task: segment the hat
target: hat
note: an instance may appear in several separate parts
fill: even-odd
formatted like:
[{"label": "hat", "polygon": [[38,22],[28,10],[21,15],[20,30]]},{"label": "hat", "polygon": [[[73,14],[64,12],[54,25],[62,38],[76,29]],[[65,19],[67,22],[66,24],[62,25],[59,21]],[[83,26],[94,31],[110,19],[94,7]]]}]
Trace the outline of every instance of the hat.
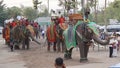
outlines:
[{"label": "hat", "polygon": [[81,14],[70,14],[69,17],[70,20],[73,19],[79,20],[77,19],[83,20],[83,18]]}]

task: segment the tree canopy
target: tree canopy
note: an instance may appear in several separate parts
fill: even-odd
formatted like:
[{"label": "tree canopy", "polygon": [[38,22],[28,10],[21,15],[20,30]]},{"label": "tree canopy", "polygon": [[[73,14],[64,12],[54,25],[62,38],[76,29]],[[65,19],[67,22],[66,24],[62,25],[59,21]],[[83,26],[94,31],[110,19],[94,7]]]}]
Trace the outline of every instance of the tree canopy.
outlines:
[{"label": "tree canopy", "polygon": [[[98,13],[97,17],[98,15],[98,23],[103,24],[105,24],[104,19],[105,17],[106,19],[107,22],[105,23],[109,24],[109,19],[116,19],[120,21],[120,13],[119,15],[120,9],[120,1],[115,0],[115,1],[110,3],[108,6],[107,8],[106,6],[106,9],[99,10],[97,13]],[[105,12],[105,16],[104,15]]]},{"label": "tree canopy", "polygon": [[3,4],[3,1],[4,0],[0,1],[0,25],[3,26],[4,22],[4,21],[7,17],[7,12],[5,10],[5,4]]}]

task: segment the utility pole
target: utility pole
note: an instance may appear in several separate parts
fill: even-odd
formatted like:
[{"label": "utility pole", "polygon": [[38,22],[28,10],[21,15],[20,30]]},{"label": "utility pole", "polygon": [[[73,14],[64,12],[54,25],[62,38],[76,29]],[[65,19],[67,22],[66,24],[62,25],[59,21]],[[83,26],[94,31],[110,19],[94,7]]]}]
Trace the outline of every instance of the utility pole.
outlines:
[{"label": "utility pole", "polygon": [[48,1],[48,16],[49,14],[49,0]]},{"label": "utility pole", "polygon": [[[107,26],[106,17],[106,11],[105,11],[107,3],[107,0],[105,0],[105,4],[104,11],[104,17],[105,27],[106,25],[105,30]],[[105,45],[105,49],[106,51],[106,47]]]},{"label": "utility pole", "polygon": [[95,0],[95,22],[97,22],[97,1]]},{"label": "utility pole", "polygon": [[105,0],[105,4],[104,11],[104,19],[105,25],[107,25],[106,18],[106,12],[105,11],[107,3],[107,0]]},{"label": "utility pole", "polygon": [[83,15],[82,13],[84,21],[85,21],[85,5],[84,7],[85,3],[85,0],[83,0],[81,1],[82,7],[82,11]]}]

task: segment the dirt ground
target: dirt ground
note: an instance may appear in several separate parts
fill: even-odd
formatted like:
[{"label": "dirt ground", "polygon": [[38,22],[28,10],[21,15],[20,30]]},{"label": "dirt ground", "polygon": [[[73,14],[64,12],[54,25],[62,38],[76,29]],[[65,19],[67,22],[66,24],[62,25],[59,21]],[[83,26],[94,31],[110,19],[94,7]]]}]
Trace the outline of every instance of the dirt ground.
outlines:
[{"label": "dirt ground", "polygon": [[[65,53],[60,52],[62,53],[58,52],[60,53],[52,51],[52,45],[51,47],[51,51],[49,52],[47,51],[47,47],[45,46],[44,48],[42,43],[42,45],[39,45],[33,42],[31,42],[30,45],[30,50],[21,50],[17,52],[20,53],[20,54],[22,58],[24,62],[25,60],[26,66],[26,67],[31,68],[54,68],[54,62],[57,57],[62,57],[64,60],[65,65],[68,66],[73,66],[86,64],[93,63],[103,63],[100,61],[102,60],[95,57],[87,57],[89,58],[89,62],[85,63],[81,63],[79,62],[80,56],[79,51],[78,50],[74,48],[73,55],[72,54],[72,59],[68,60],[66,60],[63,58],[64,54]],[[90,53],[88,54],[92,55],[93,53],[93,56],[95,51],[93,51],[91,47],[90,49]],[[104,52],[104,49],[103,50]],[[97,56],[97,53],[96,54]]]},{"label": "dirt ground", "polygon": [[[30,50],[19,51],[19,52],[21,55],[21,56],[25,62],[28,68],[54,68],[54,60],[58,57],[62,57],[63,59],[64,53],[61,52],[57,53],[59,52],[54,52],[52,49],[52,45],[51,47],[51,51],[49,52],[47,51],[47,47],[46,46],[44,47],[40,47],[42,46],[35,44],[37,43],[32,42],[31,45]],[[65,66],[72,65],[76,65],[80,64],[79,61],[79,54],[76,53],[76,56],[74,56],[75,59],[68,60],[64,60],[64,63],[67,65]]]},{"label": "dirt ground", "polygon": [[[54,62],[57,57],[62,57],[63,59],[64,53],[60,53],[54,52],[53,53],[52,48],[50,52],[47,51],[47,47],[43,44],[45,43],[43,42],[42,45],[39,45],[34,42],[30,42],[30,49],[28,50],[16,50],[13,52],[11,52],[9,47],[4,44],[4,40],[3,40],[0,35],[0,68],[11,68],[11,67],[13,68],[55,68],[54,66]],[[104,48],[106,47],[100,47],[98,52],[98,46],[96,46],[94,51],[92,47],[90,47],[90,48],[88,56],[88,62],[84,63],[80,63],[79,61],[80,57],[80,55],[78,50],[74,48],[72,56],[72,59],[68,60],[65,60],[64,58],[64,62],[67,67],[68,68],[97,68],[95,67],[100,68],[108,68],[110,66],[120,63],[120,51],[118,51],[118,56],[113,58],[109,58],[109,52],[108,47]],[[43,41],[45,40],[40,40],[41,42]],[[8,66],[12,66],[10,67]]]},{"label": "dirt ground", "polygon": [[[0,46],[1,44],[0,51],[1,49],[0,54],[0,68],[9,68],[10,64],[12,67],[13,68],[55,68],[54,66],[54,62],[57,57],[62,57],[63,59],[64,53],[60,53],[54,52],[53,53],[52,48],[50,52],[47,51],[47,47],[45,46],[43,47],[44,44],[42,42],[42,45],[39,45],[34,42],[31,42],[30,45],[30,50],[15,50],[14,52],[10,52],[10,48],[8,48],[8,47],[4,45],[4,43],[1,38],[1,41]],[[108,47],[105,48],[101,47],[100,47],[98,52],[98,48],[96,45],[94,52],[91,46],[89,51],[88,58],[88,62],[84,63],[80,63],[79,61],[80,57],[79,51],[78,50],[74,48],[72,56],[72,59],[68,60],[65,60],[64,58],[64,62],[67,67],[68,68],[95,68],[93,67],[102,68],[108,68],[110,66],[120,63],[120,52],[118,52],[118,57],[111,58],[107,57],[109,56]],[[10,60],[5,60],[8,59]],[[41,41],[43,41],[42,39]]]}]

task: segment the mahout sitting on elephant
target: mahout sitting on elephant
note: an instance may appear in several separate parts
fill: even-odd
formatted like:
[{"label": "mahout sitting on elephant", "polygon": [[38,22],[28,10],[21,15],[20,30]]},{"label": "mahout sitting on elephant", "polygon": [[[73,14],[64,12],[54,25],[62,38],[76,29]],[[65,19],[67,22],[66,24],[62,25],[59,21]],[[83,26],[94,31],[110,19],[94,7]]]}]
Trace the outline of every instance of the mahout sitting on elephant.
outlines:
[{"label": "mahout sitting on elephant", "polygon": [[95,22],[89,22],[89,21],[87,22],[83,21],[83,19],[80,14],[74,14],[69,17],[70,19],[70,23],[68,29],[65,30],[63,36],[64,34],[64,38],[66,46],[66,50],[64,56],[64,58],[69,59],[73,58],[71,57],[72,53],[72,49],[78,45],[80,53],[80,62],[84,62],[88,61],[87,57],[88,57],[89,46],[91,45],[91,41],[92,39],[98,43],[102,45],[107,45],[109,42],[109,37],[105,40],[104,41],[99,38],[99,32],[97,28],[96,27]]}]

